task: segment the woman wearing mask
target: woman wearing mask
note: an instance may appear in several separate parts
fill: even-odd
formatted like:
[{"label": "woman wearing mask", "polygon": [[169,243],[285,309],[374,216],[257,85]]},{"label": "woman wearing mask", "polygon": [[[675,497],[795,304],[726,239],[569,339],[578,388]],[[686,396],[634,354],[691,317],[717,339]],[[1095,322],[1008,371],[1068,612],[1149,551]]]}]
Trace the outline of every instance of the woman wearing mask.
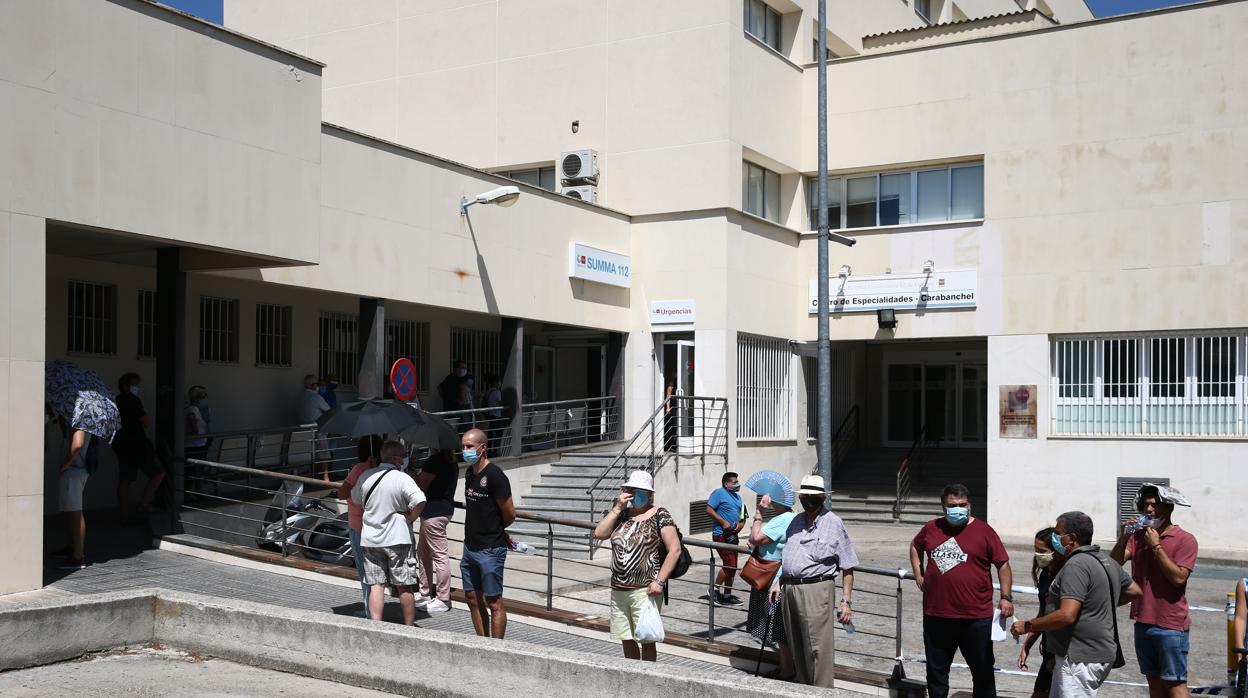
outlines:
[{"label": "woman wearing mask", "polygon": [[[1060,568],[1063,558],[1055,554],[1051,544],[1051,536],[1055,530],[1050,527],[1038,531],[1035,537],[1032,571],[1032,578],[1038,589],[1039,609],[1037,617],[1042,616],[1053,610],[1055,606],[1048,601],[1048,592],[1052,579]],[[1039,641],[1042,660],[1033,689],[1032,698],[1043,698],[1049,695],[1053,677],[1054,655],[1046,651],[1043,633],[1032,633],[1025,642],[1018,659],[1018,667],[1025,672],[1028,668],[1027,659],[1034,644]]]},{"label": "woman wearing mask", "polygon": [[599,540],[610,540],[612,545],[611,638],[622,643],[625,658],[656,662],[657,651],[654,643],[639,644],[633,637],[639,618],[648,603],[658,610],[664,585],[671,574],[680,555],[680,543],[675,523],[668,510],[653,505],[654,489],[652,475],[643,471],[633,471],[621,489],[621,493],[612,508],[594,530],[593,536]]},{"label": "woman wearing mask", "polygon": [[381,447],[384,442],[384,437],[376,433],[359,439],[357,443],[357,457],[359,462],[352,467],[344,481],[337,491],[337,498],[348,502],[348,519],[350,534],[350,544],[355,562],[355,569],[362,588],[363,596],[363,612],[356,616],[369,618],[368,610],[369,585],[364,582],[364,567],[363,552],[360,544],[363,525],[363,507],[352,499],[351,493],[363,473],[377,465]]},{"label": "woman wearing mask", "polygon": [[208,404],[208,393],[204,387],[197,385],[191,387],[188,391],[188,401],[184,411],[185,443],[185,455],[189,458],[203,459],[207,455],[208,445],[208,439],[202,435],[209,434],[209,423],[204,413]]},{"label": "woman wearing mask", "polygon": [[[747,630],[757,639],[764,642],[778,644],[780,658],[779,668],[767,677],[790,681],[794,675],[792,653],[785,639],[782,617],[779,612],[780,600],[779,574],[776,574],[770,589],[765,590],[751,589],[747,622]],[[769,495],[763,496],[758,505],[759,513],[754,514],[749,541],[755,548],[754,554],[767,561],[780,561],[787,536],[787,530],[796,513],[792,511],[793,497],[791,493],[785,502],[773,501]],[[776,510],[777,514],[764,524],[761,515],[762,511]]]}]

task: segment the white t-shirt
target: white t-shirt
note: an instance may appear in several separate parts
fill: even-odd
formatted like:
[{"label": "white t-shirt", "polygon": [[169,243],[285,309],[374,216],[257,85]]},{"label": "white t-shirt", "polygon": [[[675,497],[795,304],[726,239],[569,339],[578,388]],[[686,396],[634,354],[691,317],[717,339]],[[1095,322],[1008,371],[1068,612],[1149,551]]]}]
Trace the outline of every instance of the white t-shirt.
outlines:
[{"label": "white t-shirt", "polygon": [[[351,493],[352,499],[364,509],[361,545],[365,547],[386,547],[396,545],[409,545],[413,543],[411,524],[406,520],[406,513],[426,501],[426,497],[411,477],[392,464],[387,463],[367,470],[361,474]],[[365,498],[371,488],[386,471],[392,471],[384,477],[372,492],[366,504]]]},{"label": "white t-shirt", "polygon": [[330,411],[330,407],[323,397],[316,391],[305,388],[301,399],[300,412],[300,424],[311,424],[317,422],[323,413]]}]

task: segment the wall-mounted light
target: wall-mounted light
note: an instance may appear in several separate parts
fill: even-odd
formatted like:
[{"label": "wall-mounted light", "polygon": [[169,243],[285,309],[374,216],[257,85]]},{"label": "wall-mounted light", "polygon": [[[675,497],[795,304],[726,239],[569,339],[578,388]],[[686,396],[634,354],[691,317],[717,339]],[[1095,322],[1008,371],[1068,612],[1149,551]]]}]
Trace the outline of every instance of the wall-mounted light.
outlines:
[{"label": "wall-mounted light", "polygon": [[486,192],[471,199],[461,197],[460,208],[461,215],[466,215],[468,207],[475,204],[492,204],[505,207],[513,205],[521,194],[517,186],[504,186]]},{"label": "wall-mounted light", "polygon": [[880,329],[887,329],[894,330],[897,326],[897,321],[895,309],[890,308],[882,308],[877,310],[877,324]]},{"label": "wall-mounted light", "polygon": [[934,260],[928,259],[923,263],[922,270],[924,274],[930,274],[934,272]]},{"label": "wall-mounted light", "polygon": [[574,135],[579,132],[579,120],[573,120],[571,123],[571,131]]},{"label": "wall-mounted light", "polygon": [[852,269],[850,265],[842,265],[839,270],[838,277],[845,279],[849,277],[852,273]]}]

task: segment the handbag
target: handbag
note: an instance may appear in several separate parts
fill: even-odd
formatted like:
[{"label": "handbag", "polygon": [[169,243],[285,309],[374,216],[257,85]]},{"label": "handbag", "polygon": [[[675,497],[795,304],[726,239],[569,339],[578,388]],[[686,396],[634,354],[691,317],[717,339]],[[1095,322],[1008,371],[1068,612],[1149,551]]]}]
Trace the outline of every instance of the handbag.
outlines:
[{"label": "handbag", "polygon": [[764,591],[770,588],[781,566],[781,561],[768,561],[755,554],[751,554],[747,560],[740,573],[741,578],[753,589],[759,591]]}]

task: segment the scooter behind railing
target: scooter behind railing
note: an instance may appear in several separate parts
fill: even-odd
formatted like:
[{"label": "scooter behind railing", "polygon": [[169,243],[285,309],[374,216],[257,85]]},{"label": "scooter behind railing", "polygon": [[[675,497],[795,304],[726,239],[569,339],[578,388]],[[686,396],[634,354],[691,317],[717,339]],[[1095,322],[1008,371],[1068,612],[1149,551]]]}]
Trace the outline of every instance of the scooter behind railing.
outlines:
[{"label": "scooter behind railing", "polygon": [[266,511],[256,542],[259,548],[276,552],[299,553],[309,559],[348,566],[354,566],[354,558],[350,549],[347,513],[339,513],[337,507],[321,499],[303,498],[303,483],[284,482],[274,494],[274,498]]}]

